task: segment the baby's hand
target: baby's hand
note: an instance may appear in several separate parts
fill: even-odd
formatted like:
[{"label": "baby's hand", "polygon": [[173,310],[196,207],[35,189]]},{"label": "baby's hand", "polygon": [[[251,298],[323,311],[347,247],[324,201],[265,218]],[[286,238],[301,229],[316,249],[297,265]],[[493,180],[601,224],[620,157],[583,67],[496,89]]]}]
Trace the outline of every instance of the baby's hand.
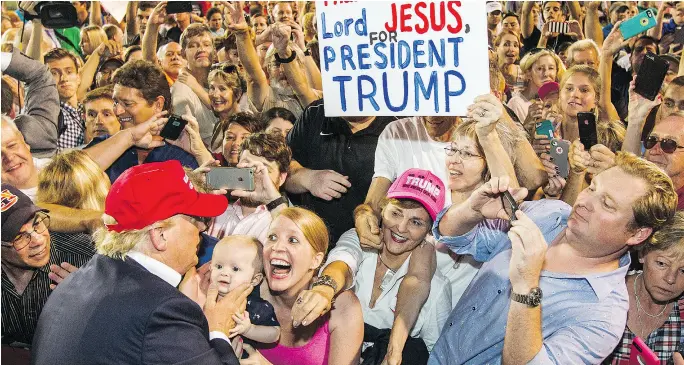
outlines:
[{"label": "baby's hand", "polygon": [[229,331],[229,337],[232,338],[238,335],[246,334],[253,326],[250,320],[249,313],[246,311],[240,315],[235,313],[232,317],[235,322],[235,327]]}]

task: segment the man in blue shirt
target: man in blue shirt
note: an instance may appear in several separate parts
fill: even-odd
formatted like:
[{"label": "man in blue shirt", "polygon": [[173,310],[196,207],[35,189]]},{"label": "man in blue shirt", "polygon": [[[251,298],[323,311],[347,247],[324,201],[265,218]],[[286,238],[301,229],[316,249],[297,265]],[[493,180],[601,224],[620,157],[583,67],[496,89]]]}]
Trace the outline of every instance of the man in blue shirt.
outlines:
[{"label": "man in blue shirt", "polygon": [[112,77],[113,88],[114,112],[119,120],[123,130],[112,136],[95,137],[85,150],[105,171],[112,182],[128,168],[144,163],[177,160],[184,166],[196,169],[200,164],[214,159],[204,146],[199,136],[197,121],[186,110],[183,118],[189,122],[177,141],[165,141],[158,135],[172,112],[172,104],[170,88],[163,72],[159,66],[147,61],[140,60],[123,65]]},{"label": "man in blue shirt", "polygon": [[526,189],[509,189],[509,178],[495,178],[478,189],[461,205],[448,207],[438,215],[434,227],[434,236],[458,254],[469,254],[484,263],[448,319],[430,357],[429,364],[566,364],[599,363],[613,351],[624,330],[629,303],[624,278],[630,263],[629,248],[647,241],[653,232],[674,214],[677,198],[670,179],[653,164],[628,153],[617,153],[615,166],[596,175],[588,188],[581,192],[572,208],[561,201],[543,200],[523,203],[509,224],[510,206],[501,195],[508,190],[518,200],[528,195]]}]

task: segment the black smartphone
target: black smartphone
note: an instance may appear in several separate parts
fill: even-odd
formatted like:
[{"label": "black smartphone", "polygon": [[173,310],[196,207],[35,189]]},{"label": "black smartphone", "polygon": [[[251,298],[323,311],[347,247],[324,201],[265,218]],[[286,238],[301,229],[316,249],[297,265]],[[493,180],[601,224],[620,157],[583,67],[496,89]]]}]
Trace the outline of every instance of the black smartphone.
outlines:
[{"label": "black smartphone", "polygon": [[215,189],[240,190],[252,191],[255,189],[254,174],[254,170],[250,168],[216,167],[212,167],[207,174],[207,184]]},{"label": "black smartphone", "polygon": [[678,26],[676,29],[674,38],[673,43],[676,44],[684,44],[684,26]]},{"label": "black smartphone", "polygon": [[166,8],[166,13],[169,14],[183,13],[188,12],[192,12],[193,10],[191,2],[187,1],[169,1]]},{"label": "black smartphone", "polygon": [[181,117],[177,115],[171,115],[161,131],[159,135],[163,138],[171,140],[177,140],[187,123],[188,122]]},{"label": "black smartphone", "polygon": [[593,113],[589,112],[581,112],[577,114],[578,122],[578,126],[580,138],[581,143],[584,145],[585,150],[589,150],[594,145],[598,144],[597,138],[596,125],[596,117]]},{"label": "black smartphone", "polygon": [[517,220],[516,213],[519,208],[517,203],[509,191],[505,191],[502,195],[502,201],[503,207],[509,217],[511,221]]},{"label": "black smartphone", "polygon": [[665,77],[669,68],[669,63],[657,55],[649,52],[644,57],[635,81],[635,92],[648,99],[654,101],[662,86]]}]

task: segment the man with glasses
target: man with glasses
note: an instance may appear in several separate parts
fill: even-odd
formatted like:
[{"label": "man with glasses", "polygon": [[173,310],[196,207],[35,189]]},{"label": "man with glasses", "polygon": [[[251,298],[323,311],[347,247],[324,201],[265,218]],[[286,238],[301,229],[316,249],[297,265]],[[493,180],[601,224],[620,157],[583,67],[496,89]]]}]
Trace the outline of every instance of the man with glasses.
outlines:
[{"label": "man with glasses", "polygon": [[3,360],[7,360],[4,345],[21,346],[29,346],[32,341],[39,316],[51,291],[50,266],[67,262],[80,268],[96,253],[90,242],[67,240],[49,231],[50,218],[46,211],[38,207],[24,194],[19,189],[7,184],[2,184],[1,191],[2,242],[1,247],[2,277],[2,330]]},{"label": "man with glasses", "polygon": [[684,111],[678,111],[664,119],[655,125],[654,129],[646,139],[644,145],[646,149],[644,157],[655,164],[671,178],[679,198],[677,210],[684,210]]},{"label": "man with glasses", "polygon": [[[246,283],[219,300],[216,285],[210,286],[206,294],[207,302],[202,310],[189,296],[197,293],[197,284],[201,279],[194,268],[198,261],[197,254],[201,231],[206,230],[207,219],[224,212],[228,205],[226,196],[198,192],[178,160],[137,166],[128,170],[114,182],[107,197],[103,218],[106,228],[95,238],[98,252],[86,266],[67,277],[55,290],[40,317],[33,344],[32,364],[138,363],[239,364],[227,336],[234,325],[233,314],[244,311],[251,286]],[[263,194],[263,185],[257,184],[256,194]],[[183,274],[186,280],[181,284]]]}]

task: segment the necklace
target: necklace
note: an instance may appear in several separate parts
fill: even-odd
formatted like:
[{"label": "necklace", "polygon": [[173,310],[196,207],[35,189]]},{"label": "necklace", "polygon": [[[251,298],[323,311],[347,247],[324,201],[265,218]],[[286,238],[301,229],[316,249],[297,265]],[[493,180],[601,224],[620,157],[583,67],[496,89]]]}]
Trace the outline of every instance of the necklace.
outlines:
[{"label": "necklace", "polygon": [[649,316],[649,317],[656,318],[660,317],[665,311],[667,307],[667,303],[664,305],[662,310],[658,314],[654,315],[649,313],[644,310],[640,303],[640,301],[637,292],[637,281],[641,275],[644,273],[642,272],[637,275],[637,276],[634,281],[634,293],[636,301],[637,309],[638,312],[642,312]]},{"label": "necklace", "polygon": [[383,261],[383,260],[380,253],[378,253],[378,259],[382,265],[383,265],[390,271],[394,274],[395,272],[396,274],[396,270],[393,269]]}]

